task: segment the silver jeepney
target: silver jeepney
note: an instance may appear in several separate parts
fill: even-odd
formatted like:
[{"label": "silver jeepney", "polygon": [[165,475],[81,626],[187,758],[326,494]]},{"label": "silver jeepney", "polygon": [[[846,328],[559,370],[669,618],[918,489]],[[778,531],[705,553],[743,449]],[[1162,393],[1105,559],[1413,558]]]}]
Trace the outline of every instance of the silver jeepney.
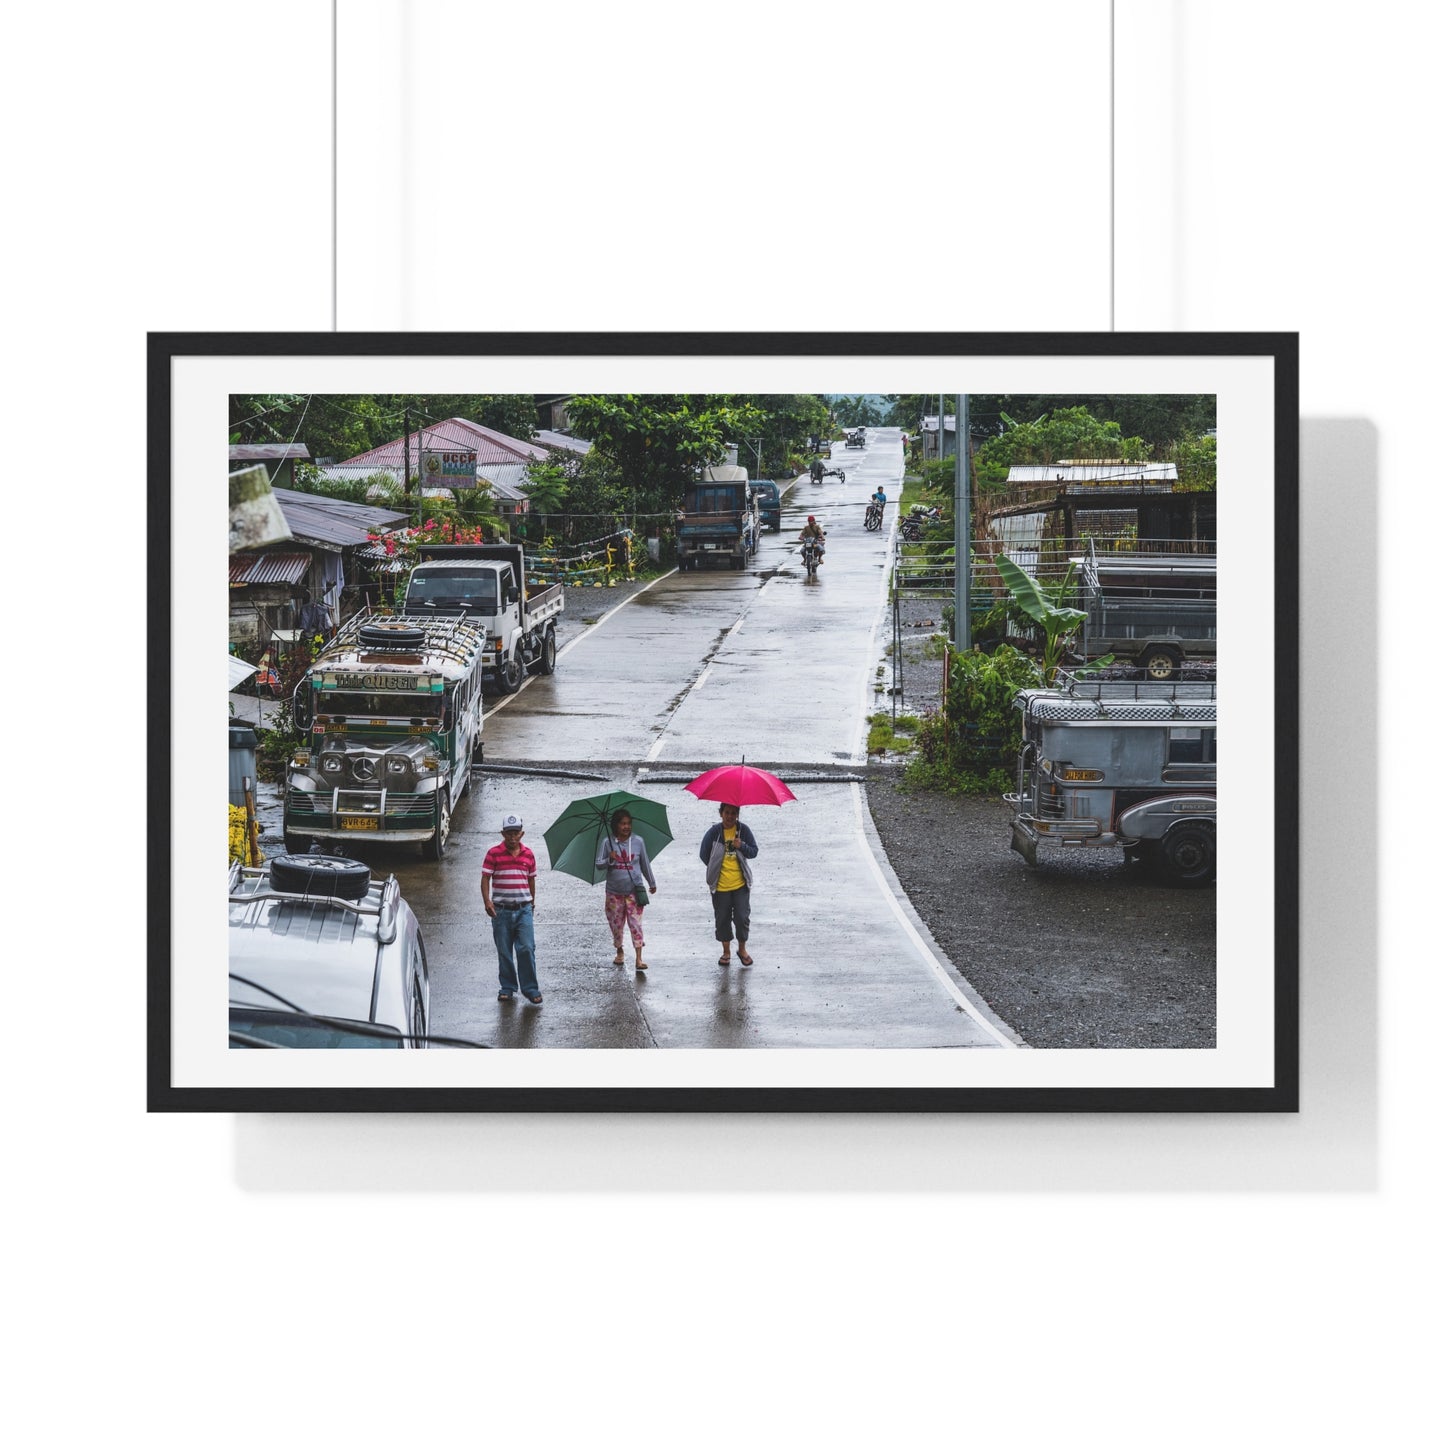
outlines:
[{"label": "silver jeepney", "polygon": [[1005,796],[1014,809],[1011,847],[1033,864],[1040,845],[1089,848],[1121,847],[1127,857],[1148,863],[1173,882],[1195,885],[1212,881],[1215,871],[1217,702],[1214,682],[1128,682],[1076,679],[1062,673],[1060,687],[1024,690],[1017,697],[1023,732],[1016,792]]}]

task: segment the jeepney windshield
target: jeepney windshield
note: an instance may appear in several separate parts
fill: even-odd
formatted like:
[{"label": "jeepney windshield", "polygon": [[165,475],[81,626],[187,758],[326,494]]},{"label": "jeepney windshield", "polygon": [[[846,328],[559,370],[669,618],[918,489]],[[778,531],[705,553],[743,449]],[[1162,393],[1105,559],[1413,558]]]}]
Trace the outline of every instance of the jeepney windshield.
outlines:
[{"label": "jeepney windshield", "polygon": [[462,612],[494,614],[499,608],[497,569],[418,569],[412,575],[406,596],[406,610],[413,611]]},{"label": "jeepney windshield", "polygon": [[444,695],[430,692],[389,691],[380,692],[358,691],[323,691],[317,697],[316,710],[319,714],[330,715],[381,718],[439,717],[443,711]]}]

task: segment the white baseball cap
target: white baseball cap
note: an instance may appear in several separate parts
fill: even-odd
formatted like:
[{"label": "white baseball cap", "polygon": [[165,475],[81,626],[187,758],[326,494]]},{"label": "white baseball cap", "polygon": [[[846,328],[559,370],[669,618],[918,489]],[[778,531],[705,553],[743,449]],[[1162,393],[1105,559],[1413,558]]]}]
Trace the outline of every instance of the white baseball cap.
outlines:
[{"label": "white baseball cap", "polygon": [[514,829],[522,829],[524,825],[521,817],[515,814],[508,813],[504,818],[501,825],[502,831],[506,831]]}]

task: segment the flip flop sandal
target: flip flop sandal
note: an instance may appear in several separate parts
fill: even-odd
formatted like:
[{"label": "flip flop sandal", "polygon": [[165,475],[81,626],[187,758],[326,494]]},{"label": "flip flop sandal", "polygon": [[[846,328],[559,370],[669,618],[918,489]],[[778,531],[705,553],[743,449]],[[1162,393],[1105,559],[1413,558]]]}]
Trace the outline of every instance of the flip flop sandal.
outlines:
[{"label": "flip flop sandal", "polygon": [[625,957],[620,951],[612,960],[613,965],[618,966],[622,966],[625,962]]},{"label": "flip flop sandal", "polygon": [[754,961],[750,955],[739,953],[738,957],[741,964],[746,967],[752,966]]},{"label": "flip flop sandal", "polygon": [[499,1002],[510,1002],[514,999],[515,995],[510,992],[503,991],[498,993],[497,998]]},{"label": "flip flop sandal", "polygon": [[731,961],[730,956],[724,955],[719,958],[718,961],[719,966],[729,966]]},{"label": "flip flop sandal", "polygon": [[635,962],[635,970],[639,972],[646,971],[648,968],[648,963],[641,961]]},{"label": "flip flop sandal", "polygon": [[541,1005],[543,1001],[543,996],[539,993],[527,994],[525,996],[529,1002],[535,1005]]}]

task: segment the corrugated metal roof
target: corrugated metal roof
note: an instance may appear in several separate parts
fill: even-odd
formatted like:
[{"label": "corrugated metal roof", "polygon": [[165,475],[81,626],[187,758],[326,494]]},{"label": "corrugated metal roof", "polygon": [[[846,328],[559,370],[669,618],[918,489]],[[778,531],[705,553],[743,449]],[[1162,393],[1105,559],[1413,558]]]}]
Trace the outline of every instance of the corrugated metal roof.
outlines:
[{"label": "corrugated metal roof", "polygon": [[289,584],[299,582],[311,564],[311,555],[305,552],[270,552],[258,554],[237,553],[230,557],[230,586]]},{"label": "corrugated metal roof", "polygon": [[[427,424],[410,434],[410,447],[414,466],[423,449],[454,449],[476,451],[478,464],[501,464],[545,459],[548,451],[542,446],[515,438],[462,418],[452,418],[444,421]],[[402,437],[340,462],[345,467],[401,468],[404,456]]]},{"label": "corrugated metal roof", "polygon": [[1067,484],[1090,482],[1101,482],[1158,484],[1177,480],[1177,466],[1173,463],[1150,463],[1097,461],[1085,463],[1060,462],[1046,465],[1023,465],[1011,467],[1007,479],[1010,484],[1019,483],[1061,482]]},{"label": "corrugated metal roof", "polygon": [[231,461],[258,461],[291,459],[308,460],[310,455],[307,445],[300,443],[283,444],[274,443],[270,444],[250,444],[232,445],[228,448]]},{"label": "corrugated metal roof", "polygon": [[404,513],[281,488],[272,488],[294,537],[299,540],[337,548],[360,546],[367,544],[369,533],[386,530],[406,520]]},{"label": "corrugated metal roof", "polygon": [[550,430],[539,430],[533,440],[538,444],[549,448],[571,452],[581,455],[589,453],[593,445],[591,441]]},{"label": "corrugated metal roof", "polygon": [[[511,462],[502,464],[478,465],[478,477],[498,500],[520,502],[526,498],[526,489],[521,484],[525,481],[527,468],[525,463]],[[352,481],[381,476],[388,477],[399,485],[402,479],[400,463],[395,468],[373,464],[357,466],[348,463],[328,466],[321,469],[322,479]],[[465,495],[471,488],[453,488],[422,487],[422,496],[430,498],[450,498],[455,491]],[[371,493],[376,496],[384,495],[383,488],[375,487]]]}]

